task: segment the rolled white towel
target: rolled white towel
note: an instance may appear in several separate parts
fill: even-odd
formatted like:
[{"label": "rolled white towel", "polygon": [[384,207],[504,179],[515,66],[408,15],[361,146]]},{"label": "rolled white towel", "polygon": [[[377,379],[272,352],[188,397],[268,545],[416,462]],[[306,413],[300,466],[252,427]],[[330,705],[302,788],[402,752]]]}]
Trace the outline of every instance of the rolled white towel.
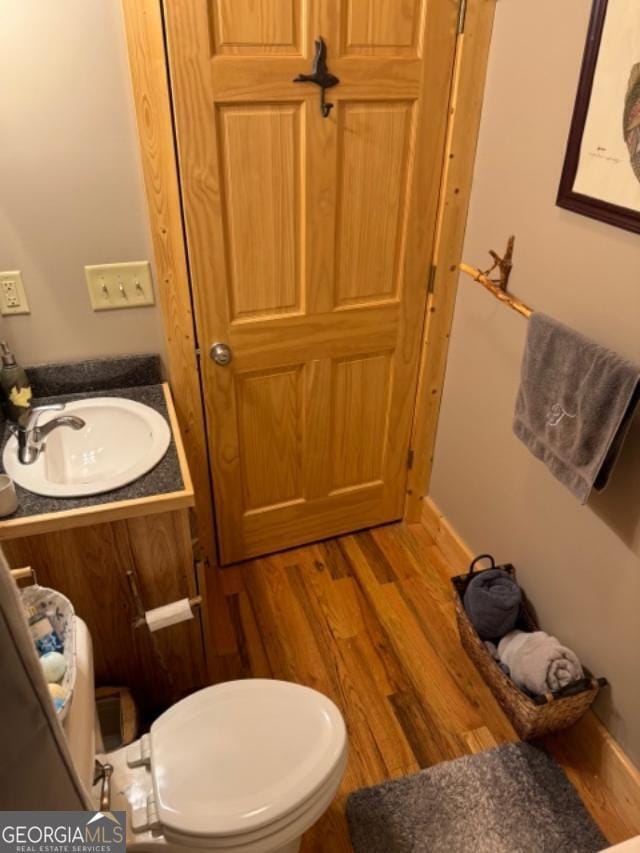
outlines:
[{"label": "rolled white towel", "polygon": [[560,644],[558,640],[542,631],[531,632],[513,631],[504,636],[498,646],[498,654],[500,659],[509,669],[512,678],[518,685],[538,694],[558,690],[584,677],[581,664],[574,652]]}]

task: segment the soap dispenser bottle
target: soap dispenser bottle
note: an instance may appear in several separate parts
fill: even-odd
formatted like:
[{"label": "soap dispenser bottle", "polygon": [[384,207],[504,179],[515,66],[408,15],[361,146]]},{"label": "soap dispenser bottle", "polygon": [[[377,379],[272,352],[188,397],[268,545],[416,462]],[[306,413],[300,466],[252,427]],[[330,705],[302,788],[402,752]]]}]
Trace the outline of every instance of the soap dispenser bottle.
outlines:
[{"label": "soap dispenser bottle", "polygon": [[23,367],[18,364],[15,357],[5,341],[0,341],[0,353],[2,364],[2,369],[0,373],[0,383],[6,399],[7,415],[10,421],[18,423],[21,416],[25,414],[31,408],[32,391],[28,377]]}]

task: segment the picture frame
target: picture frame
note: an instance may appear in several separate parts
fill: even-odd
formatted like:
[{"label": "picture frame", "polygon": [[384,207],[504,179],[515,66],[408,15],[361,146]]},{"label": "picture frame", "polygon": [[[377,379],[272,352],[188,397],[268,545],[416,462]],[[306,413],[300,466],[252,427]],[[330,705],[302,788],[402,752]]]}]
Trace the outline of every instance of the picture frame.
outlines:
[{"label": "picture frame", "polygon": [[560,184],[556,202],[558,206],[636,233],[640,233],[640,16],[632,14],[634,0],[594,0]]}]

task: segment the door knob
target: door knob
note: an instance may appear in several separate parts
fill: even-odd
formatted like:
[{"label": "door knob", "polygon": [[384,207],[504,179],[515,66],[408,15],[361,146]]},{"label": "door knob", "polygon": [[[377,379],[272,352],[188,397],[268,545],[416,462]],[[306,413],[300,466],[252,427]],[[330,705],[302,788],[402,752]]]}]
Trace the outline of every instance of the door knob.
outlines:
[{"label": "door knob", "polygon": [[219,366],[227,366],[232,360],[232,353],[230,348],[226,343],[217,342],[211,345],[209,353],[212,360]]}]

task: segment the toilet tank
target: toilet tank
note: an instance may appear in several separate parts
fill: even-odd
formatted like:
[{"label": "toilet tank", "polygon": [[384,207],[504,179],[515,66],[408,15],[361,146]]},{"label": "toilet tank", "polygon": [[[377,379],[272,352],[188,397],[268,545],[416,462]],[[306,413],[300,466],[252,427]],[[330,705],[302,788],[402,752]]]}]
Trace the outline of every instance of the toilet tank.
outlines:
[{"label": "toilet tank", "polygon": [[91,637],[86,624],[76,616],[76,678],[73,698],[63,726],[71,755],[76,771],[89,792],[92,786],[95,755],[100,743],[95,703],[93,655]]}]

